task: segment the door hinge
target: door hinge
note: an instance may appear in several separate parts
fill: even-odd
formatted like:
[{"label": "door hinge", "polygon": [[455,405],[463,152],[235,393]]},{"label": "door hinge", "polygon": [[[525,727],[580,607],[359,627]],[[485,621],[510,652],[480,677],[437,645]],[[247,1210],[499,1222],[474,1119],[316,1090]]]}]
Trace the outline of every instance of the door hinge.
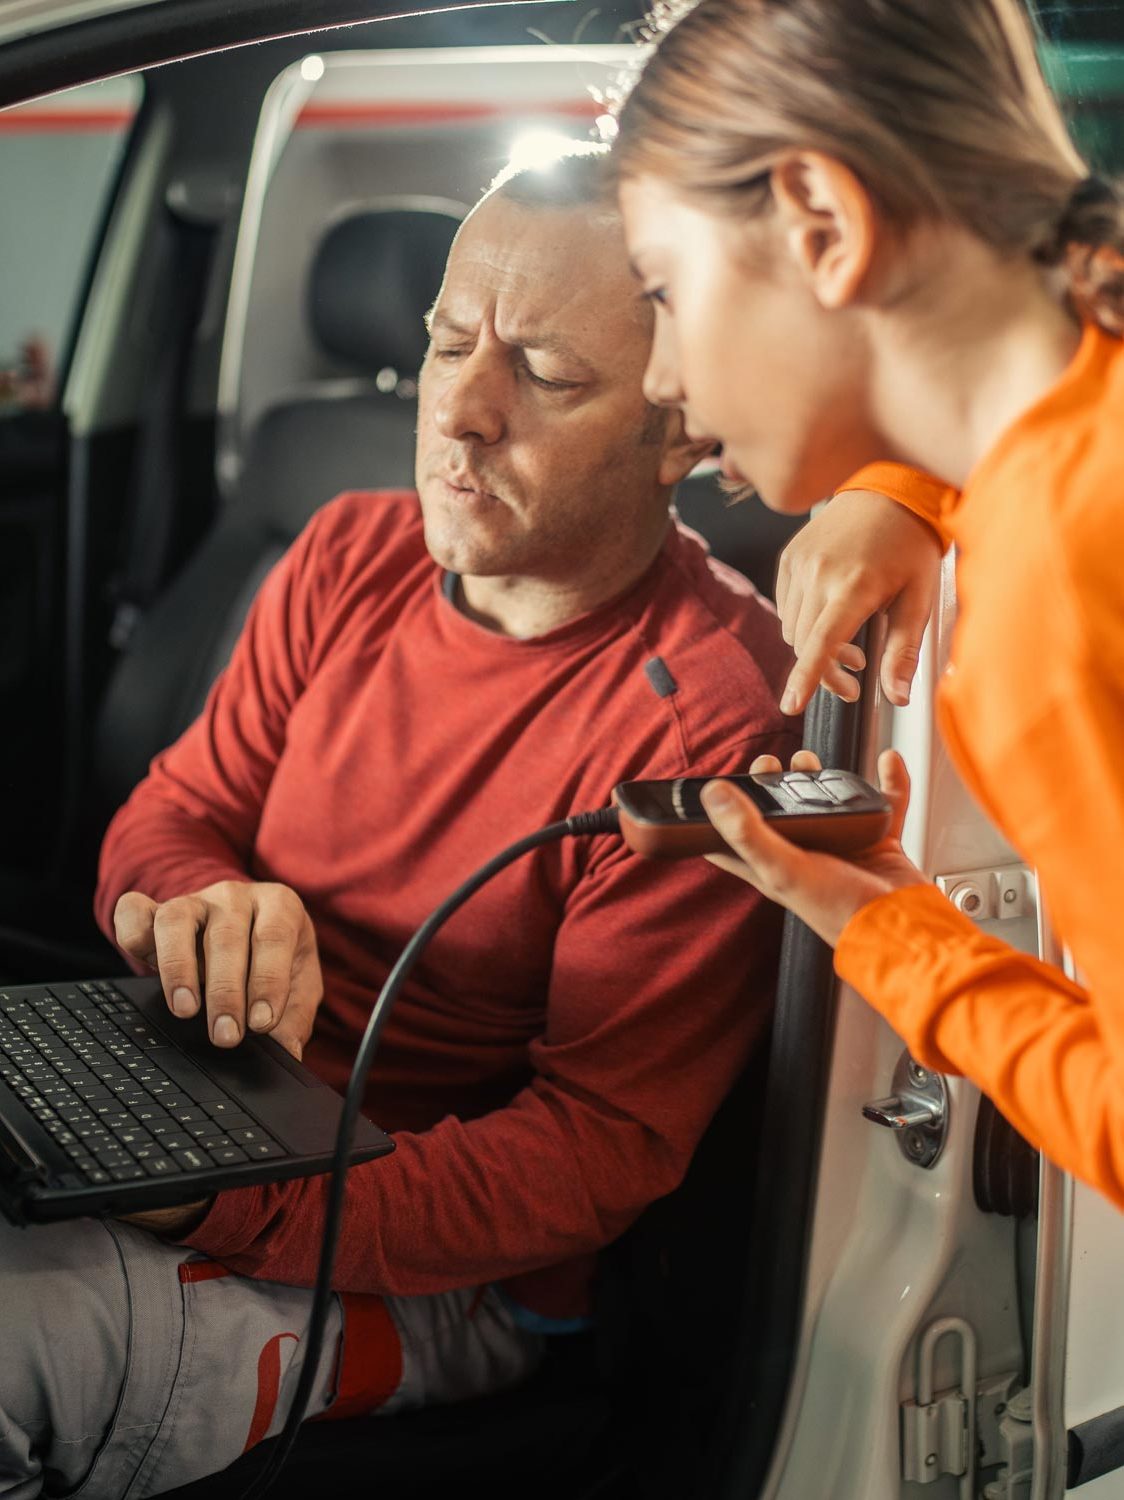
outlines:
[{"label": "door hinge", "polygon": [[[960,1477],[960,1500],[975,1500],[976,1442],[976,1337],[971,1325],[961,1318],[948,1317],[937,1320],[923,1332],[918,1346],[917,1399],[901,1403],[902,1473],[905,1480],[923,1484],[933,1482],[945,1474]],[[938,1342],[949,1333],[958,1336],[961,1351],[960,1380],[955,1388],[936,1395],[933,1390],[934,1355]]]}]

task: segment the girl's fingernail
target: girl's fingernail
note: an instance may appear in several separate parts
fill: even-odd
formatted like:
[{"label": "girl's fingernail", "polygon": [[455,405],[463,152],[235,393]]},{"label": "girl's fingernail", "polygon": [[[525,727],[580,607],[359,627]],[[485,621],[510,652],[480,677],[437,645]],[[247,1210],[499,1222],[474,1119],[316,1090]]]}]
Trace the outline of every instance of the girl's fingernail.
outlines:
[{"label": "girl's fingernail", "polygon": [[721,813],[732,809],[735,804],[735,799],[730,787],[721,781],[716,781],[708,784],[701,792],[701,800],[705,808],[710,812]]},{"label": "girl's fingernail", "polygon": [[910,691],[911,685],[909,679],[903,678],[894,679],[893,686],[899,700],[899,706],[903,706],[908,705],[910,698]]},{"label": "girl's fingernail", "polygon": [[780,708],[782,712],[787,715],[794,715],[798,712],[797,701],[797,694],[791,689],[785,691],[780,702]]}]

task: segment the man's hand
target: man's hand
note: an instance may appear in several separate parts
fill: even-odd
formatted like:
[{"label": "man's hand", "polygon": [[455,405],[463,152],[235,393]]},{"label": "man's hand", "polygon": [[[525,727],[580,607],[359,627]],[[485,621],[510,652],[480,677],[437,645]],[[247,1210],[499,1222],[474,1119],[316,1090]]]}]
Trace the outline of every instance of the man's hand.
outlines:
[{"label": "man's hand", "polygon": [[194,1016],[205,999],[209,1035],[217,1047],[234,1047],[248,1027],[257,1032],[269,1032],[299,1060],[311,1032],[323,989],[315,935],[310,918],[298,896],[282,884],[226,881],[159,903],[136,891],[121,896],[113,913],[117,943],[125,952],[158,971],[169,1008],[179,1017]]},{"label": "man's hand", "polygon": [[849,643],[862,624],[880,609],[887,612],[888,630],[879,673],[885,695],[895,705],[906,705],[938,584],[941,544],[933,528],[896,501],[876,492],[848,491],[837,496],[794,537],[780,557],[776,595],[783,636],[798,656],[781,700],[783,712],[794,714],[804,710],[818,683],[849,702],[859,697],[859,686],[848,670],[865,665],[861,651]]},{"label": "man's hand", "polygon": [[[879,759],[879,784],[893,811],[891,827],[884,839],[847,858],[800,849],[786,840],[769,825],[750,799],[730,784],[715,780],[703,789],[702,800],[709,819],[734,852],[704,856],[711,862],[754,886],[768,898],[791,910],[833,948],[845,926],[860,908],[893,889],[926,882],[922,873],[910,862],[901,849],[900,837],[909,799],[909,777],[897,752],[885,751]],[[800,751],[792,759],[792,770],[813,771],[820,769],[818,758],[812,752]],[[781,771],[781,764],[774,756],[761,756],[752,763],[751,774]]]}]

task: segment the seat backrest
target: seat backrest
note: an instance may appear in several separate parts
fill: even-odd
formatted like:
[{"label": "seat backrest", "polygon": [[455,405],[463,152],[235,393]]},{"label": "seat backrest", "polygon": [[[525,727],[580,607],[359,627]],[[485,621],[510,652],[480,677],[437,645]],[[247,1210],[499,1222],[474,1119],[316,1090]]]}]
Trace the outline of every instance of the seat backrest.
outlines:
[{"label": "seat backrest", "polygon": [[93,810],[103,821],[143,776],[151,759],[196,717],[215,678],[224,667],[262,580],[320,506],[343,490],[409,487],[413,482],[417,376],[426,348],[424,316],[436,295],[459,219],[436,209],[365,209],[334,220],[322,236],[309,277],[307,309],[314,336],[336,365],[354,369],[354,376],[302,387],[268,408],[254,425],[237,488],[190,559],[136,628],[112,676],[95,725]]},{"label": "seat backrest", "polygon": [[806,520],[805,516],[784,515],[770,510],[756,497],[734,504],[719,490],[716,474],[704,471],[695,472],[679,485],[675,498],[676,508],[682,520],[705,538],[716,557],[746,575],[767,598],[774,598],[776,566],[781,551]]}]

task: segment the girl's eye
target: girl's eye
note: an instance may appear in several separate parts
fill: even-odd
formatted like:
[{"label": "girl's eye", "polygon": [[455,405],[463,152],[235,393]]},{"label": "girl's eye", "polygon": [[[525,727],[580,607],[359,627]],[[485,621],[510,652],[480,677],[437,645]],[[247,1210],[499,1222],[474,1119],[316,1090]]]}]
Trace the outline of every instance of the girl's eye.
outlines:
[{"label": "girl's eye", "polygon": [[668,305],[668,295],[666,287],[656,287],[654,288],[645,290],[642,294],[643,299],[649,302],[666,308]]}]

